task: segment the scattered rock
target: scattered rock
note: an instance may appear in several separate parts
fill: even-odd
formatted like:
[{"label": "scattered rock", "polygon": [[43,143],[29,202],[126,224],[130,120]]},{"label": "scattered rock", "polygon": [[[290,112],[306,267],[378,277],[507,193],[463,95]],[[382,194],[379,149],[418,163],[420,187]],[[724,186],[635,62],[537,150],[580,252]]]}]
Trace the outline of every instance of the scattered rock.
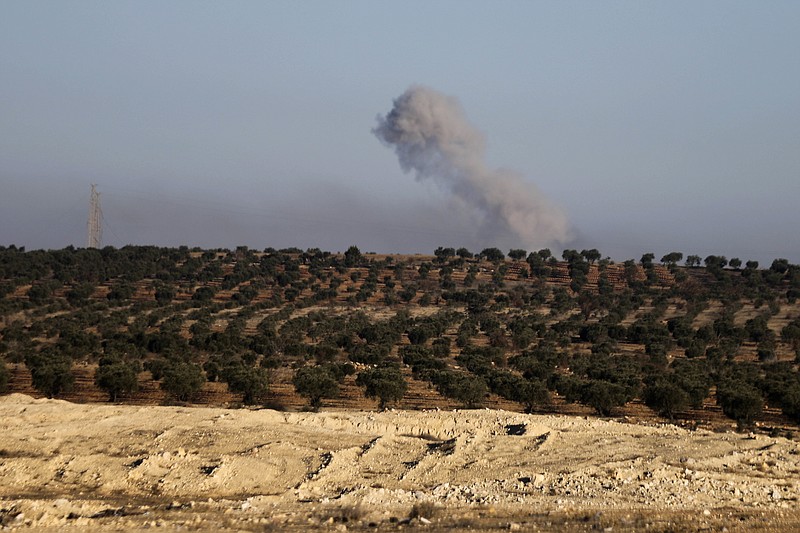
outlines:
[{"label": "scattered rock", "polygon": [[456,444],[456,440],[457,439],[453,438],[448,440],[437,442],[429,443],[428,448],[429,452],[436,452],[440,453],[444,455],[451,455],[455,452]]},{"label": "scattered rock", "polygon": [[518,424],[506,424],[505,429],[507,435],[518,436],[524,435],[526,433],[527,425],[523,423]]}]

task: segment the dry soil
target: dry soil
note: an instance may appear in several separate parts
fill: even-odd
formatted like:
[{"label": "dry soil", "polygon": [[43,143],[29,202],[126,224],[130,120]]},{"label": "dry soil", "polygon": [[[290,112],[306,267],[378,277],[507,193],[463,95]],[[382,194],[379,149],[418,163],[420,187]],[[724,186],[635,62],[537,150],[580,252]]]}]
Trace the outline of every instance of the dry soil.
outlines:
[{"label": "dry soil", "polygon": [[287,413],[269,410],[77,404],[13,394],[0,398],[0,524],[8,529],[129,531],[156,528],[190,531],[234,530],[239,531],[369,530],[521,530],[779,531],[800,529],[800,443],[781,437],[684,429],[669,425],[640,425],[580,417],[527,415],[494,410]]}]

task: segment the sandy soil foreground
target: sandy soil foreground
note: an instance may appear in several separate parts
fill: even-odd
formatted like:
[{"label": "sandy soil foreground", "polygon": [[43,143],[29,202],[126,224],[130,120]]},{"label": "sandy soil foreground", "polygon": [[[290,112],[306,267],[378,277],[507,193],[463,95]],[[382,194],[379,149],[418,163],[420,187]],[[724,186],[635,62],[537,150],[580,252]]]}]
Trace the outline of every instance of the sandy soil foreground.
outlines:
[{"label": "sandy soil foreground", "polygon": [[300,531],[309,529],[348,530],[424,528],[433,531],[474,529],[539,530],[799,530],[800,524],[800,444],[780,437],[687,430],[668,425],[655,427],[576,417],[526,415],[492,410],[424,412],[356,412],[289,413],[262,410],[74,404],[14,394],[0,398],[0,523],[4,528],[48,530],[131,530],[161,527],[184,530]]}]

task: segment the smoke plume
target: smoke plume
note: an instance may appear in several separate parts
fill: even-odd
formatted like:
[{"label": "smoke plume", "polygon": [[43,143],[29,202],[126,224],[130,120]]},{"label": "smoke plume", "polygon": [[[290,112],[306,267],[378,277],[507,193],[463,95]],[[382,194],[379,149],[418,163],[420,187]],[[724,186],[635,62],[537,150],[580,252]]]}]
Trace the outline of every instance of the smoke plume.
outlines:
[{"label": "smoke plume", "polygon": [[483,136],[469,123],[456,99],[424,86],[413,86],[395,100],[392,110],[384,117],[378,115],[378,125],[372,132],[386,145],[394,148],[404,172],[415,172],[418,180],[430,179],[452,194],[455,200],[478,214],[481,233],[484,239],[501,242],[533,249],[539,246],[565,243],[570,240],[570,226],[563,211],[548,201],[534,185],[524,180],[520,174],[509,170],[488,168],[484,160],[485,148]]}]

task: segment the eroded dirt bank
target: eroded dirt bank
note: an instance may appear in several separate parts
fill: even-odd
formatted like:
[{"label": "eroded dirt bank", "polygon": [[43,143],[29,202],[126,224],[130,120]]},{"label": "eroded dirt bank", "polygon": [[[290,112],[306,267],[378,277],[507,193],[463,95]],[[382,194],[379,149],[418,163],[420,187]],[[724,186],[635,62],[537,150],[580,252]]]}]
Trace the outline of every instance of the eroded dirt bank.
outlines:
[{"label": "eroded dirt bank", "polygon": [[5,527],[63,530],[169,527],[187,530],[348,529],[425,527],[432,530],[487,529],[673,529],[785,530],[800,527],[800,444],[791,440],[754,435],[687,430],[667,425],[655,427],[573,417],[525,415],[492,410],[424,412],[354,412],[291,413],[203,408],[82,405],[15,394],[0,398],[0,520]]}]

